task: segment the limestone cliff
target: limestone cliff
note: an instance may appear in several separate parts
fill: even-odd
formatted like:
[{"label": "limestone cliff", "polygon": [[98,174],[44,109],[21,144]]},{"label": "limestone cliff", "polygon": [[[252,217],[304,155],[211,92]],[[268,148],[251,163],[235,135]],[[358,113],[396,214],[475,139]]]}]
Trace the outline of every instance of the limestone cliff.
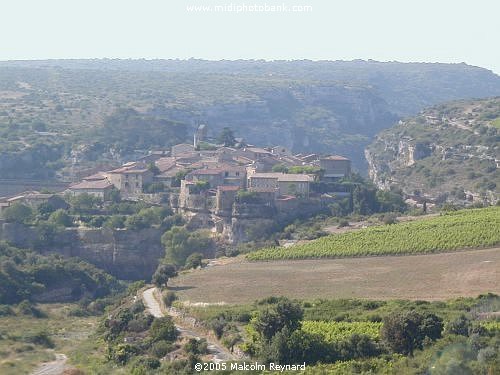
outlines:
[{"label": "limestone cliff", "polygon": [[0,238],[18,247],[25,248],[37,248],[41,253],[55,252],[68,257],[78,257],[103,269],[120,279],[136,280],[141,279],[149,279],[157,267],[159,259],[164,256],[164,250],[160,240],[162,233],[159,229],[154,228],[137,231],[102,229],[93,229],[71,228],[60,231],[50,240],[51,246],[40,243],[40,235],[36,229],[22,225],[11,223],[5,223],[0,226]]},{"label": "limestone cliff", "polygon": [[500,149],[499,144],[500,98],[482,100],[454,102],[423,111],[420,115],[399,122],[396,126],[380,133],[375,140],[364,152],[369,165],[369,175],[378,188],[387,189],[394,187],[402,188],[406,194],[416,196],[420,195],[440,201],[446,200],[458,203],[479,202],[495,203],[499,200],[498,188],[500,184]]}]

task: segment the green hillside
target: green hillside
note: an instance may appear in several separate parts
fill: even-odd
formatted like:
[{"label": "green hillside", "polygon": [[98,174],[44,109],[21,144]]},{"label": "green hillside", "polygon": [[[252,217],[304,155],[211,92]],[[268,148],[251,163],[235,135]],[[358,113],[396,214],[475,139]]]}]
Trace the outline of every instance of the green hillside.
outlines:
[{"label": "green hillside", "polygon": [[500,77],[487,70],[462,64],[410,64],[367,61],[274,61],[226,61],[131,60],[88,60],[12,61],[0,62],[0,175],[11,178],[26,177],[44,178],[64,174],[72,162],[77,170],[101,164],[132,160],[152,149],[165,149],[181,141],[190,141],[194,128],[201,123],[208,124],[209,136],[217,135],[226,125],[251,143],[263,146],[281,144],[299,152],[317,152],[342,154],[351,158],[358,169],[366,170],[363,151],[376,133],[392,125],[402,116],[411,115],[428,106],[454,99],[500,95]]}]

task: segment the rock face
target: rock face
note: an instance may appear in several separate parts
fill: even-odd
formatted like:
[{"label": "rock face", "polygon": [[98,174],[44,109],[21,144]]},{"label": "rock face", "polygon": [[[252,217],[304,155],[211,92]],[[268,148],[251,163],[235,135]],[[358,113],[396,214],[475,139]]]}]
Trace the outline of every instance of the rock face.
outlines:
[{"label": "rock face", "polygon": [[43,253],[50,252],[58,253],[68,257],[78,257],[103,269],[118,278],[130,280],[149,279],[157,267],[159,259],[164,256],[164,249],[161,244],[161,230],[152,228],[139,231],[100,229],[90,229],[70,228],[56,234],[52,241],[54,245],[44,246],[39,244],[39,236],[35,229],[22,225],[10,223],[4,223],[0,228],[0,238],[18,247],[25,248],[36,248]]},{"label": "rock face", "polygon": [[[239,135],[244,137],[247,142],[263,146],[282,145],[296,152],[336,153],[349,157],[358,169],[367,169],[362,155],[363,150],[373,135],[398,119],[397,115],[393,114],[387,103],[368,88],[334,84],[317,84],[299,85],[269,89],[259,93],[254,100],[235,103],[218,103],[198,108],[198,116],[210,125],[210,135],[218,135],[223,127],[230,127]],[[154,115],[161,116],[187,123],[192,119],[192,112],[164,107],[155,109]]]},{"label": "rock face", "polygon": [[500,184],[500,163],[499,130],[496,124],[500,121],[500,98],[455,102],[423,111],[419,116],[402,121],[397,125],[380,133],[364,152],[369,166],[369,176],[380,189],[401,188],[408,196],[420,196],[439,201],[450,201],[455,203],[480,202],[495,204],[499,200],[498,188]]}]

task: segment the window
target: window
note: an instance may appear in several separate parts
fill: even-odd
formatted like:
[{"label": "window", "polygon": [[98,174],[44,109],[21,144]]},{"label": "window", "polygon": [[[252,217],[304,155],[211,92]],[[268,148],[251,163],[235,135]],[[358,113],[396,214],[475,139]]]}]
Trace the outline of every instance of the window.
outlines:
[{"label": "window", "polygon": [[235,176],[240,176],[240,172],[237,171],[235,174],[237,175]]}]

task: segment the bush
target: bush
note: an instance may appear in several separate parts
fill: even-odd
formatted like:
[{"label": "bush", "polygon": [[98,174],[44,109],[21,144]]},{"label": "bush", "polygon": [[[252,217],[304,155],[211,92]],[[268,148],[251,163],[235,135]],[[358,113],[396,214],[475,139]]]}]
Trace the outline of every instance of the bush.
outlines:
[{"label": "bush", "polygon": [[36,318],[45,318],[46,314],[40,310],[28,300],[25,300],[20,303],[19,303],[17,307],[19,314],[32,316]]},{"label": "bush", "polygon": [[159,359],[148,357],[137,357],[131,364],[131,368],[132,366],[133,370],[139,368],[147,370],[151,370],[158,369],[161,365],[160,361],[157,360]]},{"label": "bush", "polygon": [[133,356],[138,353],[138,349],[136,347],[129,344],[119,344],[115,346],[109,346],[107,356],[109,360],[111,360],[120,365],[125,365],[129,360]]},{"label": "bush", "polygon": [[132,314],[137,314],[143,312],[145,309],[145,307],[142,301],[143,300],[137,300],[137,301],[133,303],[133,304],[129,309]]},{"label": "bush", "polygon": [[54,348],[55,344],[46,331],[40,331],[31,336],[26,337],[26,341],[37,345],[40,345],[47,348]]},{"label": "bush", "polygon": [[126,217],[121,215],[112,215],[104,221],[103,226],[104,227],[114,229],[120,229],[125,227],[125,223]]},{"label": "bush", "polygon": [[172,306],[173,302],[177,300],[178,298],[175,292],[170,291],[166,291],[168,292],[164,295],[163,300],[164,304],[168,307]]},{"label": "bush", "polygon": [[4,210],[3,215],[4,219],[8,222],[25,223],[32,219],[33,213],[31,208],[18,202],[17,202],[8,207]]},{"label": "bush", "polygon": [[193,253],[186,259],[185,266],[184,268],[189,269],[194,269],[202,266],[202,262],[203,256],[201,253]]},{"label": "bush", "polygon": [[15,313],[14,311],[10,306],[6,305],[0,305],[0,317],[5,316],[11,316],[15,315]]},{"label": "bush", "polygon": [[154,320],[151,326],[149,333],[153,342],[164,340],[173,342],[177,336],[177,332],[174,323],[170,317],[161,317],[163,318],[158,318]]},{"label": "bush", "polygon": [[464,315],[460,315],[459,317],[453,320],[448,322],[445,329],[448,334],[452,334],[464,336],[468,336],[469,334],[469,330],[471,327],[471,321]]},{"label": "bush", "polygon": [[344,220],[340,220],[337,228],[339,228],[348,227],[349,225],[349,224],[348,220],[342,219]]},{"label": "bush", "polygon": [[190,338],[188,342],[184,345],[184,349],[186,353],[191,354],[196,356],[198,355],[202,355],[208,353],[208,347],[207,343],[205,339],[201,339],[199,340],[195,338]]},{"label": "bush", "polygon": [[65,227],[71,227],[73,224],[73,220],[71,216],[67,214],[65,210],[61,209],[59,209],[50,214],[48,221],[57,225]]},{"label": "bush", "polygon": [[381,221],[386,225],[396,224],[398,222],[397,219],[397,215],[392,213],[388,214],[386,214],[381,216]]},{"label": "bush", "polygon": [[82,317],[89,316],[91,313],[85,309],[81,307],[74,307],[69,310],[67,315],[71,317],[71,316],[76,317]]},{"label": "bush", "polygon": [[222,336],[224,332],[225,328],[228,323],[224,317],[223,316],[219,316],[219,317],[212,319],[208,324],[209,328],[212,329],[218,339],[220,339]]},{"label": "bush", "polygon": [[158,358],[162,358],[169,352],[173,350],[173,346],[172,343],[165,340],[161,340],[152,344],[150,349],[150,353],[154,356]]},{"label": "bush", "polygon": [[129,321],[127,325],[127,330],[133,332],[143,332],[147,330],[150,326],[152,322],[154,319],[151,315],[147,315],[141,314],[134,319]]},{"label": "bush", "polygon": [[152,283],[159,287],[162,287],[167,285],[168,281],[171,277],[173,277],[177,276],[177,272],[175,266],[171,264],[160,264],[155,272],[152,277]]}]

